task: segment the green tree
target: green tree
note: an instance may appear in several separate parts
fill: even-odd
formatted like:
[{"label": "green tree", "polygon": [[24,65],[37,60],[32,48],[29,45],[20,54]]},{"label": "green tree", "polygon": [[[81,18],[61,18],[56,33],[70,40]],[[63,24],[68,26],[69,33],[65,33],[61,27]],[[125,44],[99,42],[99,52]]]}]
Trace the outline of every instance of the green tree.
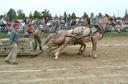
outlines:
[{"label": "green tree", "polygon": [[7,17],[9,21],[15,20],[16,18],[16,14],[15,10],[11,8],[7,13]]},{"label": "green tree", "polygon": [[63,18],[65,21],[66,23],[67,19],[67,14],[65,10],[63,17]]},{"label": "green tree", "polygon": [[118,17],[114,19],[120,20],[123,18],[120,17]]},{"label": "green tree", "polygon": [[98,16],[99,18],[102,17],[102,13],[99,13]]},{"label": "green tree", "polygon": [[86,12],[85,11],[82,17],[82,18],[86,18],[88,16]]},{"label": "green tree", "polygon": [[90,16],[91,19],[94,18],[94,13],[92,12]]},{"label": "green tree", "polygon": [[76,16],[74,12],[73,12],[71,16],[72,19],[76,19]]},{"label": "green tree", "polygon": [[58,19],[57,13],[54,18],[54,19]]},{"label": "green tree", "polygon": [[124,18],[128,18],[128,11],[126,9],[125,12]]},{"label": "green tree", "polygon": [[40,12],[36,11],[34,11],[33,17],[36,19],[40,19],[41,17],[41,16]]},{"label": "green tree", "polygon": [[1,20],[4,15],[0,15],[0,20]]},{"label": "green tree", "polygon": [[17,15],[18,13],[17,18],[18,19],[24,19],[25,17],[25,13],[22,12],[24,11],[20,9],[18,10],[17,11]]},{"label": "green tree", "polygon": [[52,19],[52,16],[50,12],[46,9],[42,12],[40,13],[42,13],[42,17],[46,18],[44,19],[50,19],[48,20]]},{"label": "green tree", "polygon": [[68,13],[67,19],[70,20],[71,19],[71,15],[69,14]]},{"label": "green tree", "polygon": [[33,17],[33,16],[31,12],[30,11],[29,18],[32,19]]}]

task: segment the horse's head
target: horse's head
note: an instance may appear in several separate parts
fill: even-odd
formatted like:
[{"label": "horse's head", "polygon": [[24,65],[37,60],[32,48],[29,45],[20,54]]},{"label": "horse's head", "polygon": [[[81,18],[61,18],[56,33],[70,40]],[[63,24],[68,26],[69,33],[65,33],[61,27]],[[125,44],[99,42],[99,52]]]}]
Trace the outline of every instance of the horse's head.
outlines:
[{"label": "horse's head", "polygon": [[108,16],[110,17],[106,17],[108,18],[108,26],[107,24],[106,28],[111,28],[115,31],[119,33],[121,32],[122,28],[122,22],[120,21],[116,21],[116,19],[112,17]]},{"label": "horse's head", "polygon": [[119,19],[117,22],[116,20],[116,26],[115,24],[114,30],[118,32],[119,34],[121,32],[123,28],[122,27],[122,23]]},{"label": "horse's head", "polygon": [[99,22],[104,30],[108,29],[106,28],[111,28],[115,30],[116,25],[116,21],[113,17],[106,15],[102,17],[99,19]]},{"label": "horse's head", "polygon": [[115,19],[111,17],[110,20],[109,24],[109,28],[113,28],[114,30],[115,31],[119,33],[121,32],[122,28],[122,22],[117,20],[116,22],[116,19]]}]

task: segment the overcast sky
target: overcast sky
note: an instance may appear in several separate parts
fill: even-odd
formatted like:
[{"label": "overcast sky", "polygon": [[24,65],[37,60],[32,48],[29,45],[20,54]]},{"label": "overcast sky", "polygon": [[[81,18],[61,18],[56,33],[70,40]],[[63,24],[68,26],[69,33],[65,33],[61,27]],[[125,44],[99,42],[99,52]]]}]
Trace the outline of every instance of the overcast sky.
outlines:
[{"label": "overcast sky", "polygon": [[70,13],[74,12],[76,15],[77,16],[82,16],[85,11],[89,16],[92,11],[95,15],[99,13],[100,12],[104,14],[106,13],[110,15],[120,16],[124,16],[125,9],[128,9],[128,0],[0,0],[0,14],[4,14],[8,12],[7,11],[11,8],[16,9],[14,10],[21,9],[22,9],[25,14],[28,15],[29,15],[30,11],[32,12],[36,10],[40,12],[41,12],[45,9],[48,9],[52,15],[56,15],[55,14],[59,15],[63,15],[64,11],[68,12],[66,13]]}]

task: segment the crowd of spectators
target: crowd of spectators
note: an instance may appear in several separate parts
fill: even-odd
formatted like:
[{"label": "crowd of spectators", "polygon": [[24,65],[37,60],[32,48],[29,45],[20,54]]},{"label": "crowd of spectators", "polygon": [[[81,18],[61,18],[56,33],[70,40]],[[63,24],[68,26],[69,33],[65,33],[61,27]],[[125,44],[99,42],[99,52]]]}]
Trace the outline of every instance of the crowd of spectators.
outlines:
[{"label": "crowd of spectators", "polygon": [[[18,29],[18,32],[28,33],[32,33],[33,29],[40,28],[44,28],[45,31],[43,32],[55,32],[56,30],[63,29],[70,29],[81,25],[83,23],[81,22],[85,20],[83,19],[70,19],[64,20],[60,17],[61,18],[56,18],[52,20],[48,20],[47,18],[45,19],[46,18],[38,19],[33,19],[27,18],[22,20],[18,20],[10,22],[7,21],[2,19],[0,21],[0,32],[9,32],[11,30],[12,26],[12,25],[15,21],[17,23],[16,25]],[[125,28],[127,29],[128,27],[127,20],[119,20],[121,21],[124,28],[125,30]],[[91,22],[93,22],[97,21],[97,18],[94,18],[90,19]]]}]

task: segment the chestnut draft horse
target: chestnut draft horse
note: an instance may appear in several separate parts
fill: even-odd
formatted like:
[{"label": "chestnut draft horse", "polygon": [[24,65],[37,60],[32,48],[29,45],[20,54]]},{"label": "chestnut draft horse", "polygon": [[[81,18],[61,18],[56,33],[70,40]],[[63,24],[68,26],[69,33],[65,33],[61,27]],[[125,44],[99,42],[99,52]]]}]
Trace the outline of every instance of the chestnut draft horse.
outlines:
[{"label": "chestnut draft horse", "polygon": [[96,53],[97,43],[98,40],[102,39],[104,32],[104,31],[107,27],[108,26],[113,25],[115,23],[113,19],[111,18],[109,17],[111,16],[104,16],[98,19],[100,20],[96,23],[96,24],[91,27],[92,28],[82,26],[74,28],[75,29],[65,30],[60,30],[55,33],[50,34],[44,44],[46,46],[43,48],[47,48],[49,51],[50,54],[51,52],[51,51],[55,49],[57,50],[55,54],[54,53],[55,59],[58,59],[58,57],[60,53],[63,49],[69,45],[74,44],[80,44],[81,46],[79,50],[79,53],[83,53],[83,51],[85,51],[87,41],[88,42],[92,42],[92,50],[90,54],[90,56],[97,57]]}]

